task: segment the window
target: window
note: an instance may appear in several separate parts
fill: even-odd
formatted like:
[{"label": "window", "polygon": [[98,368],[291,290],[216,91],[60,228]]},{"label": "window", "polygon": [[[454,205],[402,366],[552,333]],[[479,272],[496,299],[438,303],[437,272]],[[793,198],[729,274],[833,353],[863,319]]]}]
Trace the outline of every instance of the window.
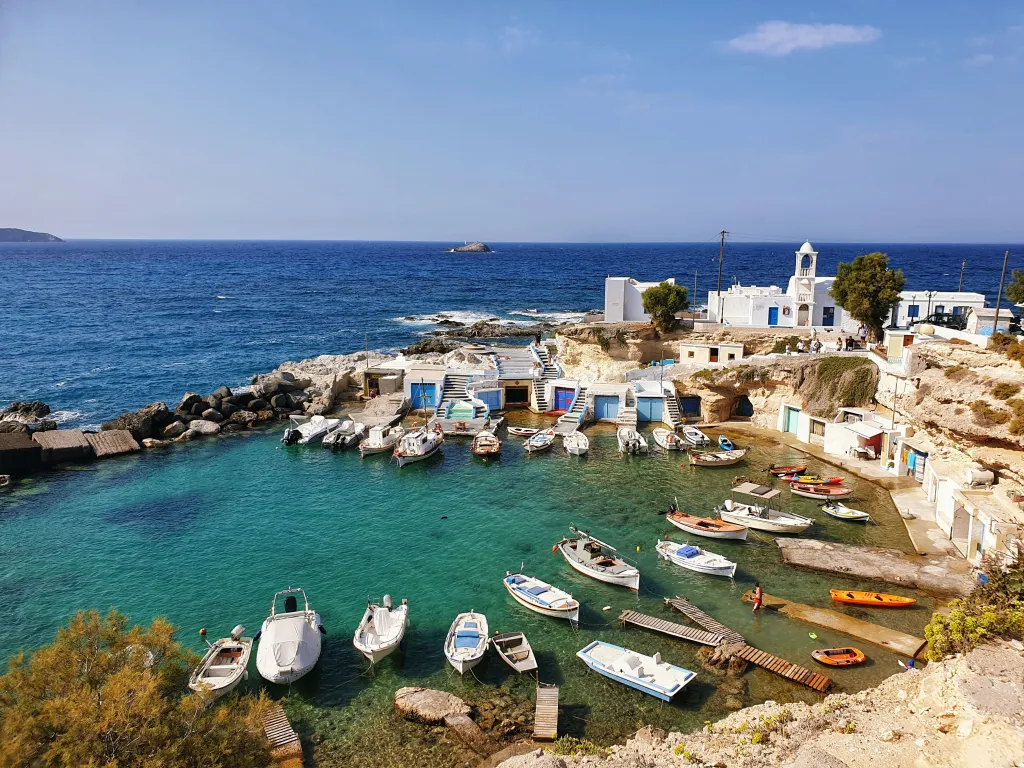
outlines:
[{"label": "window", "polygon": [[910,318],[917,318],[919,315],[919,305],[915,304],[911,304],[908,308],[907,317]]},{"label": "window", "polygon": [[695,357],[695,353],[693,350],[689,350],[687,353],[687,357],[689,358],[693,358]]},{"label": "window", "polygon": [[938,314],[944,313],[945,309],[944,305],[936,305],[934,309],[934,312]]},{"label": "window", "polygon": [[810,422],[810,434],[817,436],[824,436],[825,432],[825,424],[823,421],[813,420],[813,418]]},{"label": "window", "polygon": [[735,353],[728,353],[727,358],[729,360],[734,360],[737,358],[736,357]]}]

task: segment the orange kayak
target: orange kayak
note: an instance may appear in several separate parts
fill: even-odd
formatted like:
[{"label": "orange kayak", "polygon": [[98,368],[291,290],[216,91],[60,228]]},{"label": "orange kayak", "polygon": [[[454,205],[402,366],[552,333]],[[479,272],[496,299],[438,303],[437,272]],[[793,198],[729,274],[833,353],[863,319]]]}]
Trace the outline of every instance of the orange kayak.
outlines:
[{"label": "orange kayak", "polygon": [[865,654],[858,649],[854,648],[833,648],[829,649],[819,649],[812,651],[812,658],[820,663],[830,666],[850,666],[862,663],[867,660]]},{"label": "orange kayak", "polygon": [[856,605],[880,607],[907,607],[916,603],[916,599],[889,594],[881,593],[832,589],[829,594],[834,602]]}]

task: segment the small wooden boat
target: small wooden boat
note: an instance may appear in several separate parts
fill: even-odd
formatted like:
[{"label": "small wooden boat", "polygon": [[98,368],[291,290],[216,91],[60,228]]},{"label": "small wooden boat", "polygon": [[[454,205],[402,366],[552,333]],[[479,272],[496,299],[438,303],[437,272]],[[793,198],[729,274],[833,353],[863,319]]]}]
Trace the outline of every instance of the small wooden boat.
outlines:
[{"label": "small wooden boat", "polygon": [[492,646],[502,659],[514,670],[520,674],[537,670],[537,662],[533,651],[525,635],[521,632],[499,633],[491,638],[490,642]]},{"label": "small wooden boat", "polygon": [[686,569],[710,575],[725,576],[729,578],[733,578],[738,565],[724,557],[695,546],[673,542],[669,540],[659,540],[655,546],[660,557]]},{"label": "small wooden boat", "polygon": [[688,514],[672,508],[666,516],[666,520],[683,531],[708,538],[723,539],[746,540],[748,531],[746,526],[734,524],[711,518],[704,518]]},{"label": "small wooden boat", "polygon": [[778,490],[748,482],[734,487],[731,492],[746,501],[740,501],[734,497],[726,500],[715,509],[722,520],[755,529],[775,533],[799,533],[813,525],[813,520],[789,513],[782,512],[777,505],[777,497],[782,493]]},{"label": "small wooden boat", "polygon": [[232,629],[230,637],[217,640],[213,643],[208,643],[209,649],[191,676],[188,684],[190,689],[203,694],[211,701],[226,695],[236,688],[246,676],[246,670],[250,657],[253,639],[243,636],[245,629],[241,624]]},{"label": "small wooden boat", "polygon": [[404,427],[398,426],[378,425],[371,428],[368,437],[359,443],[359,449],[361,457],[388,452],[393,452],[394,447],[405,433]]},{"label": "small wooden boat", "polygon": [[589,440],[584,433],[577,431],[563,435],[563,445],[566,451],[571,455],[581,456],[587,454],[589,450]]},{"label": "small wooden boat", "polygon": [[380,604],[369,600],[362,619],[356,629],[353,638],[354,647],[373,665],[390,654],[399,647],[404,637],[404,633],[408,625],[408,601],[403,598],[399,607],[393,608],[392,596],[385,594]]},{"label": "small wooden boat", "polygon": [[640,433],[633,429],[628,427],[620,427],[617,431],[617,440],[620,453],[630,455],[637,455],[648,452],[648,445],[645,439]]},{"label": "small wooden boat", "polygon": [[793,494],[809,498],[842,499],[853,495],[853,490],[846,487],[834,485],[811,485],[799,483],[791,483],[790,488]]},{"label": "small wooden boat", "polygon": [[487,648],[489,631],[486,615],[471,612],[459,614],[451,626],[444,645],[444,651],[446,658],[456,671],[462,674],[476,666],[482,659]]},{"label": "small wooden boat", "polygon": [[582,574],[603,582],[626,587],[638,592],[640,576],[638,569],[628,563],[618,555],[614,547],[590,535],[588,531],[581,531],[571,524],[568,529],[576,536],[561,539],[553,548],[561,553],[570,566]]},{"label": "small wooden boat", "polygon": [[911,598],[889,594],[872,592],[831,589],[830,594],[832,601],[839,603],[854,605],[880,607],[891,607],[896,608],[912,606],[917,602],[915,598]]},{"label": "small wooden boat", "polygon": [[680,429],[683,439],[692,446],[698,447],[710,445],[711,441],[705,433],[693,426],[683,425]]},{"label": "small wooden boat", "polygon": [[816,649],[812,651],[811,655],[813,659],[823,664],[836,667],[857,665],[866,661],[866,655],[858,649],[850,647],[844,648]]},{"label": "small wooden boat", "polygon": [[683,450],[687,447],[687,443],[677,434],[674,431],[663,428],[656,428],[652,430],[652,436],[655,443],[664,450]]},{"label": "small wooden boat", "polygon": [[523,446],[528,453],[535,453],[548,450],[552,447],[555,437],[554,429],[550,429],[545,431],[534,434],[524,441]]},{"label": "small wooden boat", "polygon": [[839,485],[845,478],[840,476],[830,477],[826,477],[815,475],[801,475],[791,474],[778,477],[782,482],[798,483],[810,485]]},{"label": "small wooden boat", "polygon": [[494,433],[486,430],[481,430],[473,439],[471,446],[471,452],[475,455],[485,457],[493,457],[500,456],[501,442]]},{"label": "small wooden boat", "polygon": [[732,441],[724,435],[719,434],[717,440],[718,438],[718,443],[721,448],[726,451],[730,451],[734,450],[734,445]]},{"label": "small wooden boat", "polygon": [[509,426],[507,430],[510,435],[518,437],[530,437],[541,430],[534,428]]},{"label": "small wooden boat", "polygon": [[732,466],[738,463],[744,459],[748,451],[747,448],[716,452],[687,450],[687,454],[689,462],[692,466],[713,467],[723,467]]},{"label": "small wooden boat", "polygon": [[797,474],[806,471],[808,465],[804,464],[802,465],[789,465],[781,466],[771,465],[765,470],[768,472],[778,477],[778,476]]},{"label": "small wooden boat", "polygon": [[572,595],[537,578],[529,576],[507,572],[503,582],[507,590],[516,601],[529,609],[547,616],[566,619],[572,622],[578,621],[580,604]]},{"label": "small wooden boat", "polygon": [[608,678],[665,701],[669,701],[697,676],[694,672],[663,661],[659,652],[650,657],[603,641],[594,641],[575,654],[591,669]]},{"label": "small wooden boat", "polygon": [[861,522],[866,521],[870,521],[871,517],[868,513],[848,507],[840,502],[822,504],[822,510],[825,514],[837,519]]}]

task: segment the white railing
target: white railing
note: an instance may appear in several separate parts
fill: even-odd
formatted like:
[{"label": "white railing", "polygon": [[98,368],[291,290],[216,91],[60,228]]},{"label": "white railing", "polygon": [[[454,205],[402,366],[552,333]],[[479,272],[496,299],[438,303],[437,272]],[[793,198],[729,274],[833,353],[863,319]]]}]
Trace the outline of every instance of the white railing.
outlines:
[{"label": "white railing", "polygon": [[812,270],[809,268],[800,268],[798,271],[798,276],[802,277],[806,277],[811,275]]}]

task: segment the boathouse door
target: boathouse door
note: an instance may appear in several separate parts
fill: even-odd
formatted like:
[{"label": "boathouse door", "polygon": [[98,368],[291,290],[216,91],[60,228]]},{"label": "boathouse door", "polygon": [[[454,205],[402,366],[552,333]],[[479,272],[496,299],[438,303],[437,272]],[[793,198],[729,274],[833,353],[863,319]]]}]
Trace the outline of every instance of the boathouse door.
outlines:
[{"label": "boathouse door", "polygon": [[663,399],[659,397],[639,397],[637,400],[637,412],[638,420],[649,422],[661,422],[663,419]]},{"label": "boathouse door", "polygon": [[770,307],[768,310],[768,326],[777,326],[779,317],[779,307]]},{"label": "boathouse door", "polygon": [[411,398],[412,410],[433,409],[436,405],[436,385],[433,383],[412,383],[410,392]]},{"label": "boathouse door", "polygon": [[798,429],[798,425],[800,409],[790,407],[786,407],[786,412],[785,431],[791,433],[796,433]]},{"label": "boathouse door", "polygon": [[555,387],[555,410],[566,411],[570,410],[575,393],[574,389],[559,387]]},{"label": "boathouse door", "polygon": [[595,417],[599,420],[613,420],[618,416],[619,406],[619,397],[616,395],[611,396],[603,395],[597,395],[595,398]]}]

